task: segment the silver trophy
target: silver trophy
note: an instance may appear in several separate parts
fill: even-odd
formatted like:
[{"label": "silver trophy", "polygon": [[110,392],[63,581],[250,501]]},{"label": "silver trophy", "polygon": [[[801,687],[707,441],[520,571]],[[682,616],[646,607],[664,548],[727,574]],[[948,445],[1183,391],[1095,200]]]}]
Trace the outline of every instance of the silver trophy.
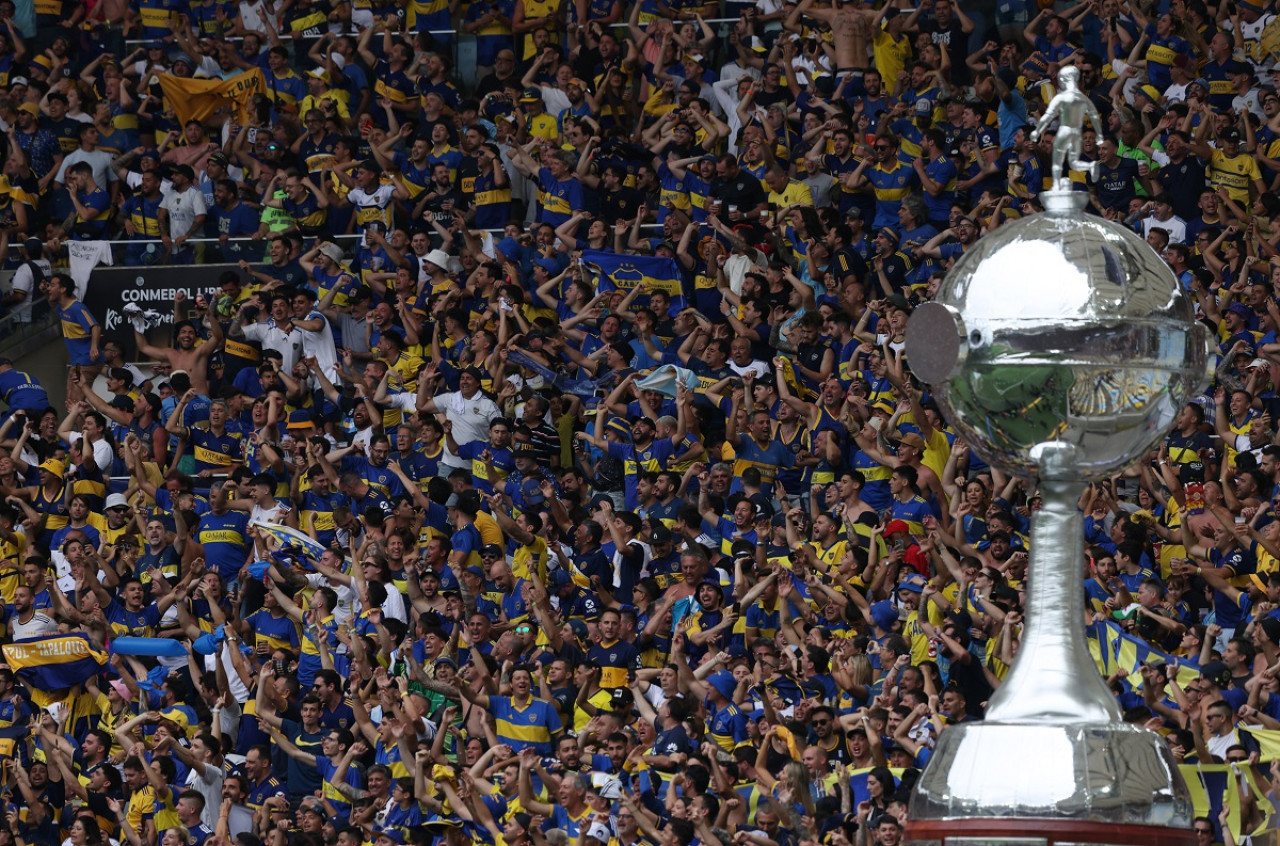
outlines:
[{"label": "silver trophy", "polygon": [[1077,501],[1086,483],[1112,475],[1153,448],[1167,432],[1183,404],[1202,391],[1210,376],[1209,340],[1167,264],[1137,234],[1084,211],[1088,195],[1072,189],[1069,171],[1089,168],[1080,158],[1079,135],[1086,115],[1100,125],[1095,108],[1076,86],[1076,70],[1068,67],[1059,74],[1060,90],[1036,130],[1037,137],[1060,117],[1053,150],[1053,188],[1040,195],[1047,212],[1003,225],[966,252],[948,275],[935,301],[917,308],[908,326],[906,349],[911,370],[928,384],[955,430],[992,465],[1018,475],[1038,477],[1044,505],[1034,516],[1025,627],[1016,663],[989,703],[985,721],[946,727],[913,795],[906,834],[909,841],[941,843],[1191,843],[1192,806],[1186,787],[1162,738],[1149,730],[1125,723],[1088,652],[1085,633],[1083,532]]}]

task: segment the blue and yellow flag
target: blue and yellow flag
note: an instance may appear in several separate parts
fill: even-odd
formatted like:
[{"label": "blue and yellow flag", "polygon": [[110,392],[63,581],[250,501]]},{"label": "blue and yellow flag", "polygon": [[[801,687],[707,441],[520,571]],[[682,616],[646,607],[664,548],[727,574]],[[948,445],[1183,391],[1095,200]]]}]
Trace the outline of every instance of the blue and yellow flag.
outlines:
[{"label": "blue and yellow flag", "polygon": [[1271,828],[1272,811],[1270,801],[1256,802],[1262,818],[1246,821],[1242,818],[1241,789],[1246,789],[1259,798],[1264,794],[1259,788],[1258,773],[1266,771],[1266,767],[1240,766],[1240,776],[1242,784],[1238,782],[1230,766],[1225,764],[1191,764],[1178,765],[1189,790],[1195,816],[1208,818],[1215,827],[1215,842],[1223,842],[1220,821],[1220,814],[1225,804],[1228,810],[1227,823],[1237,843],[1245,835],[1259,834]]},{"label": "blue and yellow flag", "polygon": [[19,678],[31,688],[33,701],[41,707],[65,697],[65,690],[98,674],[108,661],[108,653],[95,647],[86,634],[62,634],[31,638],[3,646],[3,654],[6,662]]},{"label": "blue and yellow flag", "polygon": [[[633,256],[593,250],[585,250],[582,256],[582,262],[596,278],[598,292],[621,290],[629,291],[643,282],[651,290],[661,290],[667,293],[671,300],[673,314],[687,307],[679,269],[674,259],[657,257]],[[648,297],[641,293],[634,302],[640,305],[648,305]]]},{"label": "blue and yellow flag", "polygon": [[253,521],[250,526],[257,529],[260,533],[277,541],[282,549],[293,547],[301,550],[303,559],[308,563],[308,569],[311,569],[309,562],[320,558],[328,548],[304,532],[285,525],[262,521]]},{"label": "blue and yellow flag", "polygon": [[1100,672],[1104,677],[1114,673],[1121,667],[1129,673],[1127,681],[1136,688],[1141,688],[1140,666],[1154,658],[1162,658],[1168,667],[1176,666],[1178,683],[1184,687],[1200,676],[1199,668],[1186,658],[1177,658],[1155,648],[1140,638],[1124,632],[1117,623],[1110,621],[1091,624],[1087,630],[1090,651]]}]

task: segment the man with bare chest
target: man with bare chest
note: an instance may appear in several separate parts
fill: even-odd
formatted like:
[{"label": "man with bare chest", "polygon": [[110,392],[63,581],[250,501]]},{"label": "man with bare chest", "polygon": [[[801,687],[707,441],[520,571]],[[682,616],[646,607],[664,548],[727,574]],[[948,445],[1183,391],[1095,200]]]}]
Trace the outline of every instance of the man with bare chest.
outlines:
[{"label": "man with bare chest", "polygon": [[[189,321],[178,324],[174,348],[161,348],[150,344],[145,336],[135,330],[134,334],[138,351],[153,360],[167,363],[172,370],[184,370],[190,375],[192,386],[200,395],[208,395],[207,371],[210,355],[220,347],[223,339],[222,328],[215,317],[208,321],[210,326],[210,337],[200,343],[194,324]],[[185,297],[180,291],[179,298]]]},{"label": "man with bare chest", "polygon": [[851,6],[845,6],[838,0],[829,8],[814,8],[814,0],[804,0],[792,15],[796,17],[803,15],[825,23],[832,30],[835,53],[837,77],[867,66],[867,56],[866,43],[869,30],[867,14]]}]

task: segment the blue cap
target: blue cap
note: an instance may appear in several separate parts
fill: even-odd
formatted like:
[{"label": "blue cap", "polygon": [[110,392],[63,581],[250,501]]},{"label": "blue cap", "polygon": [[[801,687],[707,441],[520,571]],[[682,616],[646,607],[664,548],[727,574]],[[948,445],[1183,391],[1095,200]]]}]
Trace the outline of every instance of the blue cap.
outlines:
[{"label": "blue cap", "polygon": [[535,506],[543,503],[546,499],[540,488],[540,479],[530,477],[525,479],[522,483],[521,488],[522,495],[526,504],[530,506]]},{"label": "blue cap", "polygon": [[557,261],[547,258],[539,258],[534,261],[533,264],[544,269],[549,273],[555,275],[561,273],[561,266]]},{"label": "blue cap", "polygon": [[250,577],[255,581],[263,579],[266,575],[271,565],[266,561],[257,561],[249,565],[248,570]]},{"label": "blue cap", "polygon": [[875,625],[882,630],[889,630],[898,619],[898,613],[889,600],[882,600],[871,605],[870,612]]},{"label": "blue cap", "polygon": [[707,681],[712,687],[726,699],[732,700],[734,694],[737,688],[737,680],[730,672],[722,670],[711,675]]},{"label": "blue cap", "polygon": [[525,253],[525,249],[514,237],[506,237],[496,244],[495,249],[510,261],[519,261],[523,259]]},{"label": "blue cap", "polygon": [[899,583],[898,590],[903,590],[919,594],[922,593],[923,586],[926,584],[924,577],[918,574],[912,574]]}]

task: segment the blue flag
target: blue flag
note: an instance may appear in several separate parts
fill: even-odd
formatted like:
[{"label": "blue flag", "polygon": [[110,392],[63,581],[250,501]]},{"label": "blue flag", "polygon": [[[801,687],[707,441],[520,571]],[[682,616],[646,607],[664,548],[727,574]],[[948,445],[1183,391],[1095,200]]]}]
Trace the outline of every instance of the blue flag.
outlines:
[{"label": "blue flag", "polygon": [[[598,292],[618,290],[629,291],[644,282],[650,290],[664,290],[671,297],[672,315],[687,307],[679,268],[674,259],[666,258],[624,255],[594,250],[585,250],[581,260],[596,278]],[[648,296],[642,293],[635,301],[638,305],[648,305]]]},{"label": "blue flag", "polygon": [[95,647],[86,634],[61,634],[35,637],[3,646],[3,654],[6,662],[16,675],[33,690],[33,701],[40,706],[61,699],[64,695],[46,695],[65,690],[98,674],[108,662],[108,653]]}]

